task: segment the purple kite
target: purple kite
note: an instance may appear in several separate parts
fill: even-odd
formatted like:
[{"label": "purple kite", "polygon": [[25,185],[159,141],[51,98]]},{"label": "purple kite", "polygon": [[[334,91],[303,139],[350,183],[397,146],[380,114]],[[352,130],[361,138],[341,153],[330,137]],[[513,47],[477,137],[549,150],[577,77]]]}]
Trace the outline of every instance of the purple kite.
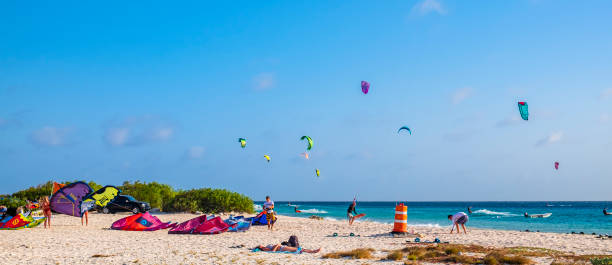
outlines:
[{"label": "purple kite", "polygon": [[81,203],[84,197],[94,191],[87,183],[81,182],[75,182],[60,189],[50,197],[50,206],[53,211],[59,213],[79,217],[81,216]]},{"label": "purple kite", "polygon": [[559,162],[555,162],[554,165],[555,169],[558,170],[559,166]]},{"label": "purple kite", "polygon": [[361,88],[363,93],[366,94],[369,92],[370,85],[371,84],[366,81],[361,81]]}]

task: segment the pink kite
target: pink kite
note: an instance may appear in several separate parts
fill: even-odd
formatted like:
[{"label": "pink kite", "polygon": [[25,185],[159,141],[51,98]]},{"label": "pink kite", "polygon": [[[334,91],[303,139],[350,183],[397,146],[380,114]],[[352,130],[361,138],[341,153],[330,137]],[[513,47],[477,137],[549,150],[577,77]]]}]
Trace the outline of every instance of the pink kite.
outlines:
[{"label": "pink kite", "polygon": [[361,81],[361,85],[362,91],[365,95],[366,94],[369,92],[370,85],[371,84],[366,81]]}]

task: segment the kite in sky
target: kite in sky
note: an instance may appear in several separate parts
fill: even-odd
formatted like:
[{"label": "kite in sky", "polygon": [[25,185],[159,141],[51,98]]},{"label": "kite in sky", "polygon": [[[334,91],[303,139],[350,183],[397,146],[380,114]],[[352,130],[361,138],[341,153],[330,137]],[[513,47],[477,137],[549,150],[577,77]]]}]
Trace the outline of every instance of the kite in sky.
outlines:
[{"label": "kite in sky", "polygon": [[400,134],[401,130],[405,130],[409,132],[410,136],[411,134],[411,129],[409,127],[405,126],[401,127],[398,131],[398,134],[399,132]]},{"label": "kite in sky", "polygon": [[370,83],[369,83],[366,81],[361,81],[361,88],[363,93],[366,94],[369,92],[370,87]]},{"label": "kite in sky", "polygon": [[319,177],[320,175],[320,171],[317,169],[315,169],[316,176]]},{"label": "kite in sky", "polygon": [[239,137],[238,142],[240,142],[242,148],[245,148],[246,146],[246,139],[242,138],[240,138]]},{"label": "kite in sky", "polygon": [[307,140],[308,142],[307,150],[311,150],[312,146],[313,146],[313,142],[311,138],[308,136],[303,136],[302,135],[301,140]]},{"label": "kite in sky", "polygon": [[309,159],[309,153],[305,152],[301,153],[299,154],[307,159]]},{"label": "kite in sky", "polygon": [[518,102],[518,106],[520,114],[522,119],[527,121],[528,119],[529,114],[528,110],[528,106],[527,102]]},{"label": "kite in sky", "polygon": [[559,162],[554,162],[554,166],[557,171],[559,167]]},{"label": "kite in sky", "polygon": [[264,155],[264,159],[265,157],[268,163],[269,163],[271,159],[269,155]]}]

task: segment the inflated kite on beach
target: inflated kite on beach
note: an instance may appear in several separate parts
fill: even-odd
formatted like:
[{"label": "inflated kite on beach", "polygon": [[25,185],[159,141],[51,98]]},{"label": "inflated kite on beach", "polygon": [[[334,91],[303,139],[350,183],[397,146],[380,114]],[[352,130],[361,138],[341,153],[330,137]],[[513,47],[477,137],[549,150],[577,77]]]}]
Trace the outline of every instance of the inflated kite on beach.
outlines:
[{"label": "inflated kite on beach", "polygon": [[86,196],[90,194],[93,190],[87,183],[83,182],[76,182],[65,186],[61,188],[51,196],[50,201],[50,205],[51,209],[55,212],[73,216],[77,217],[81,217],[82,212],[81,209],[81,204]]}]

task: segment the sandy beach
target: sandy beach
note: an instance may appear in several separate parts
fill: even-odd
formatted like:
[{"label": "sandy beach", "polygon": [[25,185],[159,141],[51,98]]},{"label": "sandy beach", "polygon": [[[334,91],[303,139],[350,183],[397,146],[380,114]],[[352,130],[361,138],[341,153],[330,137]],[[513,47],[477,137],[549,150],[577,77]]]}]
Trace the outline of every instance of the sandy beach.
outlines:
[{"label": "sandy beach", "polygon": [[[0,231],[0,258],[3,264],[358,264],[384,262],[388,264],[404,264],[400,262],[381,261],[387,254],[386,250],[398,249],[405,246],[406,238],[394,238],[388,235],[392,225],[368,222],[359,222],[350,227],[344,221],[320,220],[280,216],[273,232],[268,231],[265,226],[255,226],[245,233],[226,233],[215,235],[170,235],[166,230],[150,232],[134,232],[109,230],[110,223],[128,214],[91,214],[89,226],[82,227],[79,218],[63,215],[54,216],[52,229],[45,229],[41,226],[31,229],[12,231]],[[451,243],[501,247],[519,246],[544,248],[577,254],[612,254],[612,240],[600,240],[591,235],[580,235],[476,229],[470,229],[467,235],[448,234],[448,228],[413,227],[414,231],[421,234],[423,240],[432,240],[436,237]],[[297,235],[302,246],[306,248],[323,248],[319,254],[252,253],[248,248],[261,244],[273,244],[288,240],[289,235]],[[376,249],[375,258],[366,260],[332,259],[323,259],[321,255],[331,252],[365,247]],[[156,214],[163,221],[181,222],[197,216],[192,214]],[[346,236],[352,232],[360,236],[356,237]],[[537,263],[547,264],[551,261],[541,260]],[[339,234],[338,238],[331,236],[334,232]],[[246,247],[231,248],[242,245]]]}]

